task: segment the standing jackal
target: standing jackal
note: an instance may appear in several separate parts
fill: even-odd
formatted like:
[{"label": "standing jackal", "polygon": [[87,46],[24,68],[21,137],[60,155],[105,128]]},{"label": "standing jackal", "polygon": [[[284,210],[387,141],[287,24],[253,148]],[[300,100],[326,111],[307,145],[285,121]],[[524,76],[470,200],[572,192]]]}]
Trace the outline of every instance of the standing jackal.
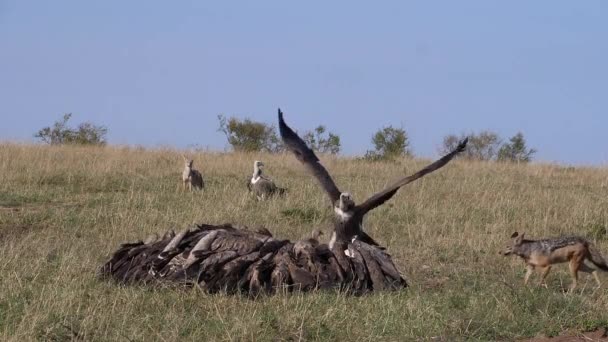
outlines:
[{"label": "standing jackal", "polygon": [[573,280],[570,290],[573,290],[577,286],[578,278],[578,271],[592,273],[599,287],[601,284],[596,270],[586,265],[583,261],[588,260],[601,270],[608,272],[608,264],[601,254],[592,243],[581,237],[574,236],[537,240],[530,240],[524,239],[524,232],[520,235],[516,232],[511,235],[511,242],[501,254],[506,255],[514,254],[524,259],[527,271],[523,283],[527,285],[530,276],[536,267],[538,268],[541,275],[540,285],[543,285],[546,278],[553,264],[560,263],[569,262],[569,269]]},{"label": "standing jackal", "polygon": [[192,168],[193,164],[193,160],[187,159],[184,155],[183,158],[185,163],[184,168],[182,175],[182,179],[184,190],[187,188],[190,190],[197,189],[203,189],[204,185],[203,179],[201,174],[199,171]]}]

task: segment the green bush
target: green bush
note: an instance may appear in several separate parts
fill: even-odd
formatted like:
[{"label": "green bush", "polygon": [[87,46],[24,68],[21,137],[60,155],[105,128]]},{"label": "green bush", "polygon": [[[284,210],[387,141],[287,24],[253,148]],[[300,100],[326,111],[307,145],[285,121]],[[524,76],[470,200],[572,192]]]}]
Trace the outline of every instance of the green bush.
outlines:
[{"label": "green bush", "polygon": [[103,126],[98,125],[88,122],[81,123],[77,128],[71,128],[66,125],[73,114],[69,113],[64,115],[62,119],[55,122],[52,127],[48,126],[43,128],[37,132],[34,136],[44,142],[53,145],[69,144],[92,145],[106,145],[106,140],[107,128]]}]

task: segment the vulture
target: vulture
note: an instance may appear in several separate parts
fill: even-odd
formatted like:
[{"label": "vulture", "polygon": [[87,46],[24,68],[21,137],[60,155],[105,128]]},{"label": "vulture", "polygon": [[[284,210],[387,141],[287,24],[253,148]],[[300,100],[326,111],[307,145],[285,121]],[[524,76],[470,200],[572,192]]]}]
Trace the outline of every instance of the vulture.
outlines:
[{"label": "vulture", "polygon": [[256,160],[254,163],[254,171],[251,179],[248,184],[248,188],[250,192],[252,191],[256,196],[258,200],[264,200],[269,198],[275,195],[283,195],[287,189],[278,187],[272,180],[262,174],[262,168],[264,165],[264,163]]},{"label": "vulture", "polygon": [[201,224],[184,230],[176,234],[172,230],[160,238],[152,238],[148,240],[122,244],[99,270],[99,278],[110,279],[121,284],[133,284],[153,286],[199,287],[209,293],[243,294],[249,296],[279,293],[286,291],[309,291],[319,289],[335,289],[351,294],[362,294],[375,290],[393,290],[405,288],[407,284],[395,267],[389,255],[379,248],[361,241],[355,241],[348,246],[352,258],[345,257],[344,253],[337,254],[317,240],[318,233],[309,238],[294,242],[276,238],[266,229],[251,230],[246,227],[238,227],[230,224],[218,225]]},{"label": "vulture", "polygon": [[[287,147],[319,181],[332,200],[336,217],[332,241],[328,244],[320,243],[318,239],[319,232],[315,231],[311,237],[294,242],[284,239],[275,238],[265,227],[255,230],[231,224],[216,225],[202,224],[188,228],[176,234],[172,230],[163,236],[120,245],[98,272],[98,277],[122,284],[133,284],[155,286],[198,287],[210,293],[242,294],[254,297],[261,294],[273,294],[288,291],[310,291],[322,289],[334,289],[349,294],[359,295],[375,291],[404,289],[409,285],[394,264],[390,255],[362,230],[361,224],[365,214],[386,201],[402,186],[443,166],[465,147],[466,140],[461,143],[456,150],[413,175],[399,180],[360,205],[356,205],[349,194],[340,192],[315,155],[296,134],[285,123],[279,109],[279,125],[282,138]],[[253,178],[262,181],[259,165],[256,161],[256,171]]]},{"label": "vulture", "polygon": [[374,246],[379,246],[368,234],[363,231],[363,219],[368,212],[378,207],[391,198],[401,187],[418,179],[444,166],[458,154],[465,150],[468,138],[461,141],[455,149],[443,157],[425,167],[412,175],[398,179],[384,189],[374,194],[362,203],[357,205],[350,193],[340,191],[329,174],[315,154],[297,134],[285,123],[282,111],[278,109],[279,131],[284,144],[317,180],[332,202],[334,213],[334,231],[330,240],[329,246],[331,250],[337,242],[344,246],[355,239]]}]

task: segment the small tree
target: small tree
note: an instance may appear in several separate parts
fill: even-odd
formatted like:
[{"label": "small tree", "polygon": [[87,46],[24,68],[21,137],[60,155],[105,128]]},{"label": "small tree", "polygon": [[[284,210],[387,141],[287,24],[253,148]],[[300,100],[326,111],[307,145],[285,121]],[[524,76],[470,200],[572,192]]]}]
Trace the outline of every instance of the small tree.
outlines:
[{"label": "small tree", "polygon": [[509,143],[504,143],[498,152],[498,161],[506,161],[522,163],[527,163],[531,161],[533,155],[537,152],[535,149],[527,147],[525,139],[522,133],[518,132],[517,134],[509,139]]},{"label": "small tree", "polygon": [[322,153],[338,154],[341,148],[340,137],[332,132],[327,132],[324,126],[320,125],[312,131],[310,131],[304,134],[303,139],[312,150]]},{"label": "small tree", "polygon": [[283,148],[277,135],[274,126],[259,122],[256,122],[249,119],[240,120],[236,118],[232,117],[228,119],[223,115],[218,115],[219,125],[218,131],[222,132],[226,135],[228,142],[233,148],[236,151],[252,152],[257,151],[278,152]]},{"label": "small tree", "polygon": [[412,153],[409,149],[409,140],[406,131],[401,128],[396,128],[389,126],[381,129],[372,136],[372,141],[375,151],[368,151],[364,157],[368,159],[384,159],[397,157],[405,155],[409,155]]},{"label": "small tree", "polygon": [[[496,158],[501,142],[499,137],[496,133],[489,131],[483,131],[477,134],[470,134],[466,150],[461,154],[464,158],[478,160],[483,160],[488,161]],[[454,135],[449,135],[444,138],[442,146],[440,149],[440,154],[446,154],[454,150],[460,141],[465,138],[465,135],[458,136]]]},{"label": "small tree", "polygon": [[45,127],[38,131],[34,136],[42,141],[52,145],[67,144],[96,145],[106,145],[106,140],[107,128],[103,126],[93,124],[89,122],[85,122],[80,124],[77,129],[69,128],[67,124],[73,114],[69,113],[64,115],[62,119],[55,122],[52,127]]}]

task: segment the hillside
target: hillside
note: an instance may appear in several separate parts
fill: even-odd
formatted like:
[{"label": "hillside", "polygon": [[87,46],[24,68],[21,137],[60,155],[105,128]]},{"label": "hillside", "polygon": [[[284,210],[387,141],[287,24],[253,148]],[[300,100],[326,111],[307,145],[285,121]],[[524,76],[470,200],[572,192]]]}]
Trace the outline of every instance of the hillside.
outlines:
[{"label": "hillside", "polygon": [[[523,287],[523,261],[498,255],[514,231],[524,232],[531,238],[573,233],[582,235],[595,242],[604,255],[608,255],[608,169],[454,161],[442,169],[402,189],[390,202],[367,215],[366,231],[386,247],[412,287],[397,293],[380,293],[359,297],[348,297],[335,292],[283,295],[253,300],[238,296],[208,295],[196,289],[182,291],[120,286],[96,279],[96,271],[120,243],[183,228],[197,222],[243,224],[251,227],[266,226],[275,236],[296,239],[308,236],[314,227],[324,228],[328,240],[330,209],[325,195],[292,155],[198,153],[191,156],[205,179],[206,191],[191,193],[181,191],[182,151],[127,148],[56,147],[1,144],[0,153],[0,340],[68,339],[97,340],[170,340],[187,339],[210,340],[401,340],[427,338],[496,340],[553,335],[566,331],[587,331],[608,325],[608,274],[599,274],[605,286],[597,291],[591,275],[581,274],[581,284],[574,294],[564,294],[571,281],[566,264],[555,266],[548,278],[549,288]],[[397,177],[412,173],[426,164],[425,159],[378,163],[328,157],[322,159],[342,190],[351,192],[359,202]],[[247,194],[246,184],[256,159],[266,162],[266,174],[290,191],[286,198],[259,203]]]}]

